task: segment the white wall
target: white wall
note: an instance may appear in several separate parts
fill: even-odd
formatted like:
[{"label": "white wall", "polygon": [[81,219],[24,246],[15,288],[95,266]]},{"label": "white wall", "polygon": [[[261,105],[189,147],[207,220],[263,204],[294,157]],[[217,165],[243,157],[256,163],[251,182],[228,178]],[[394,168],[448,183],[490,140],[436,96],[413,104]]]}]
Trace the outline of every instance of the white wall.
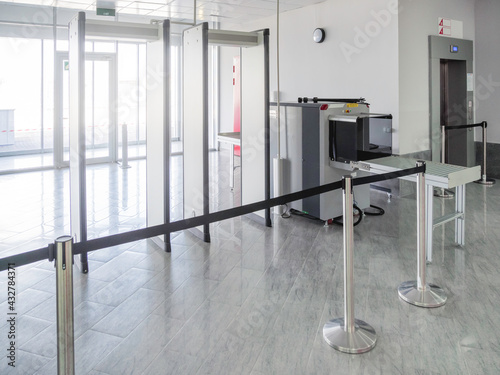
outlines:
[{"label": "white wall", "polygon": [[[389,113],[394,115],[393,127],[398,128],[398,21],[396,12],[397,0],[363,0],[349,1],[331,0],[323,3],[280,14],[280,77],[281,99],[285,101],[296,101],[299,96],[336,97],[365,97],[371,105],[372,112]],[[270,28],[271,92],[276,90],[276,17],[269,17],[241,27],[240,30],[247,31],[265,28]],[[314,43],[312,39],[313,30],[320,26],[326,30],[326,40],[320,44]],[[231,71],[231,56],[222,49],[221,54],[221,69]],[[221,102],[232,103],[232,91],[224,90],[225,85],[221,85]],[[232,129],[232,117],[222,114],[221,130]],[[229,110],[224,104],[221,111]],[[397,138],[393,145],[397,147]],[[367,34],[372,36],[359,37]]]},{"label": "white wall", "polygon": [[[498,39],[497,39],[500,34],[500,2],[497,0],[478,0],[475,7],[476,25],[476,75],[475,90],[476,118],[478,122],[483,120],[488,121],[488,143],[500,143],[500,115],[499,111],[500,97],[500,49]],[[478,141],[482,138],[476,138]]]},{"label": "white wall", "polygon": [[463,22],[463,39],[474,40],[474,0],[402,0],[400,4],[399,25],[399,140],[399,154],[430,150],[429,135],[429,70],[428,35],[438,35],[438,17],[445,17]]}]

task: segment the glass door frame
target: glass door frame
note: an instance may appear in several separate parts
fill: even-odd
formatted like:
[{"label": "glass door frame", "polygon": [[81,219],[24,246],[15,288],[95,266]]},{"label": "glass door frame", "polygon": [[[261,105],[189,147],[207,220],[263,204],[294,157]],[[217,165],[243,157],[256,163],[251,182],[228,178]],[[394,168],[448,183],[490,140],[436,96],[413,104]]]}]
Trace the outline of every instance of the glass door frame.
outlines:
[{"label": "glass door frame", "polygon": [[[118,156],[117,117],[117,91],[118,87],[117,70],[117,58],[116,53],[104,52],[85,52],[85,61],[109,61],[109,133],[108,156],[93,158],[86,158],[86,164],[93,164],[111,162],[117,162]],[[63,99],[64,89],[63,71],[65,61],[69,61],[68,52],[56,52],[54,64],[54,167],[60,168],[69,166],[69,160],[64,161]]]}]

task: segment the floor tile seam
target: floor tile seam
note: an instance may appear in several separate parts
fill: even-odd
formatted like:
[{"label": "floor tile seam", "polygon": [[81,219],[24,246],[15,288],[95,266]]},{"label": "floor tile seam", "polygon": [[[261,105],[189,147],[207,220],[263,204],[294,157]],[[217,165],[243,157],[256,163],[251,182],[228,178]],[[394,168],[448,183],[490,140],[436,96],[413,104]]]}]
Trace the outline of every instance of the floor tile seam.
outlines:
[{"label": "floor tile seam", "polygon": [[[128,297],[126,299],[121,302],[117,305],[111,305],[107,303],[105,303],[90,299],[83,300],[77,305],[79,306],[74,307],[74,311],[75,310],[81,305],[86,302],[89,303],[93,303],[104,306],[111,307],[113,310],[122,304]],[[91,296],[88,298],[92,298],[92,296]],[[137,290],[133,292],[135,293]],[[102,290],[101,288],[100,292]],[[130,294],[129,298],[131,296]]]},{"label": "floor tile seam", "polygon": [[[257,281],[252,288],[248,290],[248,293],[246,293],[246,296],[240,305],[235,305],[227,304],[229,305],[241,309],[241,308],[255,289],[260,281],[264,275],[265,272],[257,271],[262,273]],[[243,268],[242,266],[238,267],[234,266],[231,270],[226,276],[223,280],[219,281],[219,282],[218,286],[214,289],[214,292],[206,299],[212,301],[212,300],[209,299],[214,296],[215,292],[220,285],[228,278],[230,273],[235,269],[238,268],[242,270],[255,271],[255,270]],[[221,302],[219,301],[213,301],[215,302]]]},{"label": "floor tile seam", "polygon": [[[124,337],[107,332],[100,330],[99,329],[95,327],[102,319],[89,328],[81,335],[77,338],[79,339],[90,332],[93,332],[111,336],[115,338],[117,338],[121,340],[125,340],[123,339],[128,336],[128,334]],[[78,339],[75,339],[75,343],[76,341]],[[139,324],[143,322],[141,320],[141,322]],[[137,328],[137,326],[133,328]]]},{"label": "floor tile seam", "polygon": [[22,298],[21,294],[24,292],[28,291],[31,289],[35,291],[36,291],[49,294],[51,296],[49,296],[42,301],[35,305],[29,310],[22,314],[23,315],[31,311],[35,308],[44,303],[48,300],[57,295],[55,294],[57,293],[51,293],[44,290],[40,290],[33,288],[35,287],[31,287],[25,290],[17,296],[16,297]]},{"label": "floor tile seam", "polygon": [[[153,291],[157,291],[162,292],[166,294],[168,293],[168,296],[166,296],[165,300],[167,299],[179,289],[191,276],[191,273],[183,282],[170,292],[168,292],[167,293],[166,288],[162,288],[161,290],[149,288],[144,285],[143,284],[142,288],[145,289]],[[170,280],[168,283],[163,286],[168,286],[172,284],[172,283]]]},{"label": "floor tile seam", "polygon": [[[50,323],[52,324],[57,322],[57,317],[52,321],[41,318],[37,316],[32,315],[28,314],[33,311],[36,307],[40,306],[42,304],[39,304],[35,307],[34,307],[28,311],[18,316],[20,317],[18,318],[22,318],[22,316],[27,316],[27,317],[39,320]],[[51,297],[50,298],[44,301],[43,303],[47,302]]]},{"label": "floor tile seam", "polygon": [[[16,362],[17,361],[19,361],[20,353],[18,352],[23,352],[34,356],[50,360],[54,359],[56,357],[50,358],[46,357],[42,355],[30,352],[24,349],[19,349],[21,348],[17,349],[16,348],[17,354]],[[43,366],[39,368],[41,369]]]},{"label": "floor tile seam", "polygon": [[[314,336],[311,347],[311,351],[309,353],[308,359],[306,364],[306,368],[309,368],[309,364],[311,361],[313,357],[314,343],[315,343],[319,333],[322,325],[322,321],[321,320],[325,314],[325,312],[328,310],[329,302],[327,298],[324,303],[322,312],[320,315],[320,319],[318,325],[315,336]],[[327,323],[328,322],[324,322],[323,325]],[[329,319],[333,319],[335,318],[331,318]]]},{"label": "floor tile seam", "polygon": [[[120,276],[120,277],[125,275],[125,273],[131,271],[129,270],[146,271],[154,273],[152,277],[139,286],[139,288],[141,288],[148,282],[153,278],[157,276],[160,272],[161,272],[166,268],[162,268],[164,269],[158,271],[154,270],[147,269],[143,269],[136,266],[133,266]],[[145,253],[140,253],[143,254]],[[142,263],[142,260],[141,261]]]},{"label": "floor tile seam", "polygon": [[[135,266],[133,268],[144,271],[151,271],[156,273],[155,276],[159,273],[165,270],[168,266],[173,264],[172,263],[173,260],[170,256],[170,263],[166,264],[164,260],[162,269],[155,268],[158,262],[154,262],[153,267],[153,269],[149,268],[145,268],[148,266],[144,264],[144,268],[139,267],[139,264],[146,260],[147,260],[148,257],[158,254],[156,252],[152,253],[148,253],[136,252],[139,254],[147,254],[146,258],[144,259]],[[162,260],[164,259],[166,258],[162,258]]]},{"label": "floor tile seam", "polygon": [[[263,271],[259,270],[255,270],[262,273],[259,279],[255,285],[252,291],[257,288],[257,287],[262,280],[265,276],[267,272],[271,267],[273,263],[274,260],[277,259],[278,254],[282,251],[283,248],[285,243],[283,243],[270,261],[268,266]],[[240,267],[243,268],[244,270],[244,267]],[[249,270],[254,270],[252,269],[251,269]]]},{"label": "floor tile seam", "polygon": [[[188,323],[202,307],[205,302],[213,303],[226,306],[226,307],[235,309],[236,307],[239,311],[239,308],[228,303],[217,301],[212,301],[207,298],[199,305],[199,306],[196,310],[191,316],[185,323]],[[230,323],[227,323],[226,328],[225,326],[224,330],[230,327]],[[234,314],[237,315],[238,313]]]},{"label": "floor tile seam", "polygon": [[[210,294],[202,301],[199,307],[213,295],[215,291],[222,281],[207,279],[208,278],[193,276],[191,273],[177,288],[164,299],[161,303],[165,303],[167,300],[173,296],[175,292],[186,286],[187,282],[192,278],[193,278],[201,280],[207,280],[213,282],[217,282],[217,285],[218,284]],[[149,290],[151,290],[147,288],[143,288]],[[194,288],[197,289],[196,285]],[[158,290],[153,290],[156,291]],[[162,292],[165,293],[167,292]]]},{"label": "floor tile seam", "polygon": [[[126,337],[116,336],[108,333],[102,332],[101,333],[109,334],[110,336],[119,337],[121,340],[107,355],[91,369],[99,372],[103,372],[96,368],[109,357],[110,357],[113,352],[124,342],[130,337],[131,337],[135,330],[145,321],[151,317],[156,316],[160,316],[152,312],[143,320],[131,331],[129,333]],[[166,347],[180,331],[185,324],[182,320],[162,316],[160,317],[165,318],[171,320],[175,320],[183,323],[179,329],[168,341],[166,345],[159,349],[158,353],[145,368],[145,371],[154,361],[162,352]],[[96,330],[94,331],[101,332]]]},{"label": "floor tile seam", "polygon": [[[307,257],[303,262],[301,267],[299,271],[295,277],[288,292],[284,302],[280,309],[280,311],[278,315],[279,316],[282,314],[284,306],[288,303],[288,302],[293,303],[293,301],[290,301],[291,295],[294,287],[297,281],[298,277],[298,276],[303,269],[307,260]],[[277,320],[277,318],[274,322],[272,329],[273,330],[274,330]]]},{"label": "floor tile seam", "polygon": [[[149,368],[156,360],[162,354],[166,347],[166,344],[151,361],[145,368],[141,373],[141,375],[153,375],[147,372]],[[176,335],[174,335],[169,341],[168,345]],[[177,353],[179,353],[178,351]]]},{"label": "floor tile seam", "polygon": [[97,322],[92,326],[87,329],[88,330],[90,330],[91,329],[103,319],[115,310],[118,306],[114,306],[101,303],[92,301],[83,300],[76,306],[74,306],[73,311],[73,312],[76,310],[85,303],[90,303],[104,306],[113,308],[107,313]]},{"label": "floor tile seam", "polygon": [[[286,243],[286,241],[283,243],[279,250],[273,258],[277,257],[283,259],[296,260],[301,261],[303,260],[304,262],[308,259],[311,252],[313,248],[313,245],[315,241],[319,234],[319,232],[318,232],[313,240],[309,241],[309,245],[307,245],[308,248],[307,252],[308,253],[303,255],[303,259],[293,257],[289,257],[285,256],[280,257],[280,255],[284,250],[284,246]],[[292,234],[288,234],[287,236],[287,240],[291,237],[297,237],[301,238],[301,236],[294,235]],[[303,266],[302,266],[299,272],[302,271]]]},{"label": "floor tile seam", "polygon": [[[217,348],[217,344],[221,341],[223,337],[223,333],[228,331],[232,324],[238,320],[240,311],[243,304],[240,306],[239,310],[235,315],[233,319],[232,319],[224,330],[221,336],[216,344],[208,354],[199,368],[197,369],[196,374],[198,374],[200,370],[210,357],[210,354]],[[255,359],[253,364],[251,368],[254,369],[269,337],[268,336],[261,347],[260,347],[258,355],[255,356]]]},{"label": "floor tile seam", "polygon": [[[139,290],[142,288],[137,289],[133,294],[123,301],[117,306],[116,307],[103,304],[102,305],[108,306],[113,308],[98,321],[95,324],[88,328],[86,332],[93,330],[101,333],[108,334],[112,336],[123,338],[122,336],[118,336],[111,334],[107,332],[100,331],[96,328],[95,327],[104,319],[112,313],[119,307],[123,304]],[[139,325],[148,317],[153,314],[153,312],[157,309],[155,308],[133,328],[131,332]],[[157,307],[161,305],[161,303],[165,302],[165,300],[161,300],[163,301],[159,303]],[[86,302],[87,301],[82,301],[82,303]],[[149,290],[151,289],[148,289],[144,288],[144,289]],[[93,301],[88,301],[91,302]],[[95,303],[97,302],[92,302]]]},{"label": "floor tile seam", "polygon": [[[54,353],[54,355],[50,357],[46,355],[38,353],[33,352],[22,348],[19,348],[19,350],[26,352],[30,354],[45,358],[49,360],[49,361],[52,360],[56,359],[57,361],[57,353]],[[57,347],[57,344],[54,345]]]},{"label": "floor tile seam", "polygon": [[[220,341],[221,342],[223,338],[222,336],[224,335],[221,335],[221,336],[213,348],[207,355],[207,357],[203,359],[203,361],[196,371],[196,374],[199,374],[202,369],[209,359],[213,351],[215,351]],[[260,347],[260,349],[258,355],[256,355],[253,363],[251,366],[252,371],[253,371],[264,348],[265,344]]]},{"label": "floor tile seam", "polygon": [[[207,301],[210,303],[214,303],[227,306],[227,307],[234,308],[235,306],[222,302],[218,302],[212,301],[205,299],[184,323],[175,335],[173,335],[168,344],[164,347],[164,349],[177,337],[184,327],[188,326],[194,318],[196,314],[203,306]],[[223,334],[230,326],[230,325],[234,320],[238,314],[237,312],[234,318],[227,323],[227,324],[222,330],[221,337],[217,340],[216,344],[221,340]],[[208,352],[206,357],[203,362],[204,363],[216,346],[215,344],[214,347]],[[181,354],[183,353],[170,348],[166,350],[168,350],[176,352]],[[212,334],[215,328],[209,333]],[[174,320],[179,320],[178,318]],[[174,318],[169,318],[172,319]]]},{"label": "floor tile seam", "polygon": [[225,332],[227,332],[227,330],[235,319],[238,314],[237,312],[236,315],[234,319],[230,321],[228,325],[223,329],[221,334],[217,341],[214,344],[211,350],[207,353],[206,357],[202,357],[203,361],[199,368],[195,371],[197,375],[201,369],[210,358],[212,353],[217,349],[219,343],[222,342],[223,337]]}]

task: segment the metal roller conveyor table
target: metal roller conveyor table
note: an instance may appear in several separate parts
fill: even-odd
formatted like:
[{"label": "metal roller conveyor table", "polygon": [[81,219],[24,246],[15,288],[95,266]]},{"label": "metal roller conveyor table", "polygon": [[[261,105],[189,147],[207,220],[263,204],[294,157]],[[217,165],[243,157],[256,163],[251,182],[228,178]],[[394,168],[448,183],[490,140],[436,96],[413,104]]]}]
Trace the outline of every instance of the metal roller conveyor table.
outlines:
[{"label": "metal roller conveyor table", "polygon": [[234,188],[234,146],[241,146],[241,132],[225,132],[223,133],[218,133],[217,137],[217,141],[222,143],[226,143],[230,144],[231,148],[230,147],[231,152],[230,161],[230,187],[232,191]]},{"label": "metal roller conveyor table", "polygon": [[[426,235],[427,261],[432,262],[433,228],[451,221],[455,221],[455,242],[461,245],[465,245],[465,185],[481,178],[481,166],[465,167],[435,162],[426,161],[426,171],[425,175],[426,191],[425,197],[426,207],[426,222],[425,227]],[[415,167],[417,159],[395,156],[391,156],[370,160],[363,162],[370,165],[370,172],[380,174],[392,172]],[[449,189],[456,188],[455,201],[455,212],[438,218],[433,219],[433,191],[435,187]],[[416,174],[400,178],[406,180],[416,182]]]}]

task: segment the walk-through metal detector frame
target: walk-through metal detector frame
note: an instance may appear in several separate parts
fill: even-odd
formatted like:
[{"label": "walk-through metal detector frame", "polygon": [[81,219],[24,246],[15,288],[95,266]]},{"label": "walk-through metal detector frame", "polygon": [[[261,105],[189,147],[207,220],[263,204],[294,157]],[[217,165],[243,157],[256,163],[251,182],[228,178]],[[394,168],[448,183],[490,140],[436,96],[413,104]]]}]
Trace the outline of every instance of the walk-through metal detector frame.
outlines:
[{"label": "walk-through metal detector frame", "polygon": [[[430,137],[432,157],[432,161],[437,162],[445,162],[441,160],[441,125],[440,66],[441,60],[458,60],[466,62],[466,73],[473,75],[473,42],[468,40],[431,35],[428,37],[429,43],[429,81],[430,93],[429,97],[430,103]],[[468,105],[462,110],[467,112],[467,124],[474,124],[474,98],[473,85],[468,85],[466,98]],[[467,167],[475,166],[474,131],[467,131]],[[456,47],[457,52],[452,50],[452,46]]]},{"label": "walk-through metal detector frame", "polygon": [[[241,47],[242,80],[241,119],[241,199],[243,205],[270,198],[269,90],[269,29],[252,32],[243,32],[220,30],[210,30],[206,22],[185,30],[183,36],[183,111],[184,153],[183,174],[184,188],[183,192],[184,218],[208,214],[210,208],[209,195],[210,187],[209,182],[208,135],[208,45]],[[271,227],[270,210],[266,210],[249,215],[252,219]],[[193,233],[206,242],[210,242],[209,225],[192,229]]]},{"label": "walk-through metal detector frame", "polygon": [[[85,40],[87,36],[120,40],[138,40],[150,42],[148,46],[148,70],[159,74],[147,74],[147,111],[148,115],[146,140],[147,144],[147,225],[151,226],[170,222],[169,160],[170,150],[170,98],[169,94],[170,80],[170,21],[166,20],[158,24],[143,24],[96,20],[86,20],[85,12],[79,12],[69,24],[69,85],[70,97],[69,120],[70,142],[70,216],[71,234],[75,242],[87,241],[86,165],[85,150]],[[87,252],[81,254],[81,272],[88,273]],[[166,251],[170,251],[170,235],[166,234],[163,239]]]}]

